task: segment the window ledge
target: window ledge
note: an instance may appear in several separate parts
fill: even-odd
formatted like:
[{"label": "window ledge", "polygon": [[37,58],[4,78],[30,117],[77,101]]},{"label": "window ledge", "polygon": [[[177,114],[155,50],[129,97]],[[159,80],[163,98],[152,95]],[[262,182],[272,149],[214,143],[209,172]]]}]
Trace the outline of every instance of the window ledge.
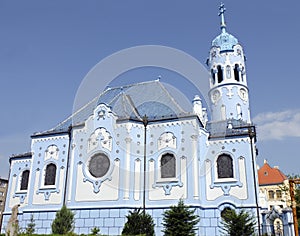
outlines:
[{"label": "window ledge", "polygon": [[55,190],[56,189],[56,185],[46,185],[48,186],[44,186],[40,187],[40,190]]},{"label": "window ledge", "polygon": [[218,183],[225,183],[232,182],[233,183],[238,182],[238,180],[234,178],[219,178],[217,179],[213,182]]},{"label": "window ledge", "polygon": [[[18,194],[26,194],[28,192],[28,188],[27,190],[19,190],[14,193]],[[3,194],[3,196],[4,196],[4,195]]]},{"label": "window ledge", "polygon": [[155,182],[159,184],[170,183],[176,183],[180,181],[176,178],[160,178]]}]

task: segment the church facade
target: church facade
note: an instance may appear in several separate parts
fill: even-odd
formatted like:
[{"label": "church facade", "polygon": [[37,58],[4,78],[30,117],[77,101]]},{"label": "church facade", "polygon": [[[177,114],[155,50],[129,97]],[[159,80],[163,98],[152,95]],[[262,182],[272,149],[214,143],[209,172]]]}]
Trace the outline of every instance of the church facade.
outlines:
[{"label": "church facade", "polygon": [[[207,64],[210,75],[210,88],[209,93],[211,114],[207,114],[198,95],[191,102],[194,110],[185,112],[159,80],[106,89],[97,97],[51,130],[32,134],[31,152],[11,157],[8,193],[3,217],[2,232],[4,232],[14,206],[19,205],[18,219],[21,228],[26,228],[33,214],[35,221],[36,233],[43,234],[51,233],[51,224],[57,212],[64,204],[75,213],[75,233],[89,234],[92,228],[99,227],[102,234],[113,235],[121,234],[129,210],[140,208],[145,209],[154,219],[156,235],[162,235],[162,213],[172,205],[176,205],[179,199],[183,199],[185,204],[195,209],[200,218],[197,235],[220,235],[221,214],[227,208],[248,210],[256,219],[259,210],[257,174],[256,167],[255,127],[251,122],[245,61],[242,47],[234,36],[227,32],[224,17],[224,7],[220,6],[221,32],[212,42]],[[153,102],[153,96],[160,98]]]}]

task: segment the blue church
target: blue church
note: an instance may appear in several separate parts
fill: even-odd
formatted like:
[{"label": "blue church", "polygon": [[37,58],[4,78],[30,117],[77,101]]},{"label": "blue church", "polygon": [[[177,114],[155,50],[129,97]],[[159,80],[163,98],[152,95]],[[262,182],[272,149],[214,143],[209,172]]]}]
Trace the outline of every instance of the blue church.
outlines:
[{"label": "blue church", "polygon": [[256,165],[256,132],[250,116],[249,97],[245,59],[243,48],[235,37],[227,32],[224,16],[225,7],[221,5],[219,14],[221,19],[221,33],[212,41],[207,62],[209,77],[200,79],[209,79],[209,109],[212,113],[207,115],[207,110],[197,93],[191,104],[192,110],[186,111],[171,94],[165,86],[158,80],[105,89],[101,94],[79,109],[68,118],[50,130],[33,134],[31,138],[31,152],[10,157],[10,170],[8,191],[1,232],[4,232],[14,206],[18,206],[18,216],[20,227],[25,229],[33,214],[35,221],[36,233],[43,234],[51,233],[51,224],[57,212],[64,204],[75,213],[75,234],[89,234],[92,228],[99,227],[102,234],[113,235],[121,235],[129,210],[144,208],[154,219],[156,235],[162,235],[162,213],[172,205],[176,205],[179,199],[183,199],[185,204],[195,209],[200,218],[197,235],[210,236],[221,235],[220,226],[222,213],[227,209],[243,209],[250,212],[257,220],[257,230],[261,224]]}]

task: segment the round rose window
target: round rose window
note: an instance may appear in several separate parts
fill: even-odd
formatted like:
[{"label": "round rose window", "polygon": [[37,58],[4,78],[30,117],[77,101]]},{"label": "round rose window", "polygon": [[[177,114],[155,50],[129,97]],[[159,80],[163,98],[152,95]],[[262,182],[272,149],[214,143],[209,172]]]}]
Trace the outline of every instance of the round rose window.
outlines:
[{"label": "round rose window", "polygon": [[89,171],[91,175],[97,178],[103,177],[108,171],[110,166],[110,161],[108,157],[104,154],[102,153],[98,153],[91,157],[91,158],[89,162]]}]

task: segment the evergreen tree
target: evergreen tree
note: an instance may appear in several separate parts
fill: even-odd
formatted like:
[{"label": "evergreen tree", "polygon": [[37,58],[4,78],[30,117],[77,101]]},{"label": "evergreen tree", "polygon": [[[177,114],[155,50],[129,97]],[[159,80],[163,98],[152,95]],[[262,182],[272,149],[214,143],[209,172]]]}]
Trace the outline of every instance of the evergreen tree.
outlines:
[{"label": "evergreen tree", "polygon": [[170,210],[165,211],[163,214],[163,223],[164,229],[163,231],[165,236],[183,236],[181,235],[189,236],[193,236],[197,234],[195,234],[196,226],[200,220],[199,216],[194,214],[196,209],[190,210],[188,206],[185,205],[182,199],[181,198],[176,206],[171,206]]},{"label": "evergreen tree", "polygon": [[126,216],[127,220],[122,231],[122,235],[139,235],[154,236],[154,227],[155,225],[152,218],[148,213],[144,213],[141,209],[137,209],[133,211],[129,211],[129,214]]},{"label": "evergreen tree", "polygon": [[247,212],[243,210],[242,210],[237,213],[235,210],[231,209],[225,209],[222,214],[222,220],[221,224],[223,225],[221,228],[223,232],[227,235],[234,236],[242,236],[240,235],[246,236],[250,236],[254,235],[256,223],[252,215],[251,215]]},{"label": "evergreen tree", "polygon": [[70,210],[64,205],[61,209],[61,210],[56,213],[56,217],[51,225],[53,234],[66,234],[72,232],[74,227],[74,213]]},{"label": "evergreen tree", "polygon": [[30,235],[34,233],[35,229],[35,224],[33,214],[31,214],[30,222],[28,224],[26,228],[26,235]]},{"label": "evergreen tree", "polygon": [[95,227],[91,229],[91,234],[89,235],[100,235],[100,229],[97,227]]}]

